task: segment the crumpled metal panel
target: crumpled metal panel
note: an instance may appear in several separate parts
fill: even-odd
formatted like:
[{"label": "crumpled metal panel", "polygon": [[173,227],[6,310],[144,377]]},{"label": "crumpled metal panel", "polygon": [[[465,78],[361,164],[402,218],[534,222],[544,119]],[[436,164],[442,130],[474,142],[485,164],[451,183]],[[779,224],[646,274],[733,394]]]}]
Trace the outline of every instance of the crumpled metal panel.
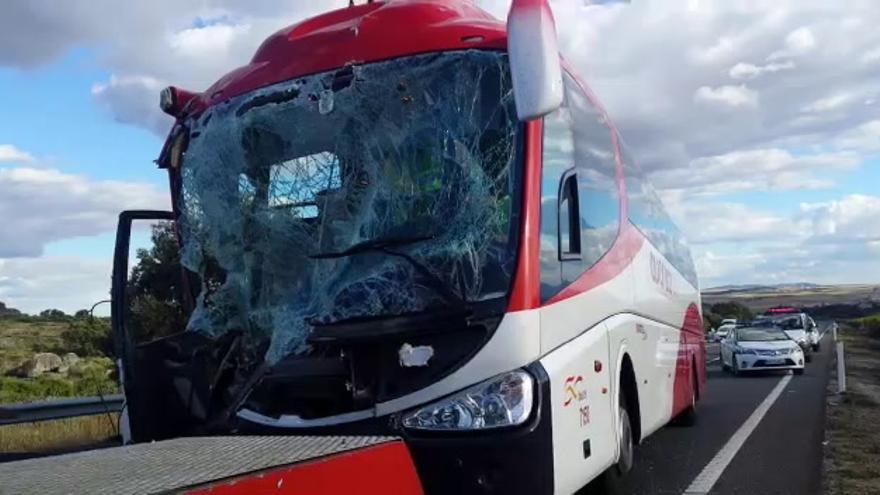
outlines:
[{"label": "crumpled metal panel", "polygon": [[47,495],[78,493],[99,495],[152,494],[169,492],[204,484],[209,482],[398,440],[393,437],[371,436],[287,436],[255,437],[240,436],[236,437],[204,437],[184,438],[4,463],[0,463],[0,495],[36,494]]}]

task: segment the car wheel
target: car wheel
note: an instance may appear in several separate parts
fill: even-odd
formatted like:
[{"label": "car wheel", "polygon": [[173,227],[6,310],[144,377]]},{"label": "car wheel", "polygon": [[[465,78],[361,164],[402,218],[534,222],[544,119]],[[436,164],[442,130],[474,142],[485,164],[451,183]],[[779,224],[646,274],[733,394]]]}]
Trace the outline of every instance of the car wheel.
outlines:
[{"label": "car wheel", "polygon": [[817,343],[812,345],[812,349],[814,352],[818,352],[820,349],[820,344]]},{"label": "car wheel", "polygon": [[802,368],[798,368],[800,369],[794,369],[793,371],[795,375],[803,375],[804,373],[804,369]]},{"label": "car wheel", "polygon": [[733,354],[731,358],[732,364],[732,372],[734,376],[738,376],[740,375],[740,371],[738,365],[737,355]]},{"label": "car wheel", "polygon": [[806,360],[804,361],[808,363],[812,361],[812,355],[808,353],[805,353],[804,359]]}]

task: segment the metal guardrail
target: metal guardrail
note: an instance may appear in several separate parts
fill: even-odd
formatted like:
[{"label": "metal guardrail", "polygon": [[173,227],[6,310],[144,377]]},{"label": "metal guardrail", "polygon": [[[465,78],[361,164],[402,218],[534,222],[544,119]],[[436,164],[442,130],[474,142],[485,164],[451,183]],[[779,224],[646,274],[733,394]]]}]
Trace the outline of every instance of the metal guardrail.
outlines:
[{"label": "metal guardrail", "polygon": [[122,410],[124,401],[123,394],[112,395],[40,401],[16,404],[0,405],[0,426],[70,418],[84,416],[113,413],[117,413]]}]

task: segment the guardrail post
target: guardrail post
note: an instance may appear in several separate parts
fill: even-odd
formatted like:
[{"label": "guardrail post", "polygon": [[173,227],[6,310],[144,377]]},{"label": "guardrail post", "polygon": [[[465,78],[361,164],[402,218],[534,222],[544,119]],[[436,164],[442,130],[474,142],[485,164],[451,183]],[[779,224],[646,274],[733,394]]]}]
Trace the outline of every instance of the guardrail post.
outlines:
[{"label": "guardrail post", "polygon": [[846,377],[845,373],[844,350],[844,343],[839,341],[836,345],[837,357],[837,375],[838,393],[844,393],[846,390]]},{"label": "guardrail post", "polygon": [[837,322],[833,322],[832,325],[832,330],[834,343],[838,341],[838,337],[837,333],[838,331],[838,327]]}]

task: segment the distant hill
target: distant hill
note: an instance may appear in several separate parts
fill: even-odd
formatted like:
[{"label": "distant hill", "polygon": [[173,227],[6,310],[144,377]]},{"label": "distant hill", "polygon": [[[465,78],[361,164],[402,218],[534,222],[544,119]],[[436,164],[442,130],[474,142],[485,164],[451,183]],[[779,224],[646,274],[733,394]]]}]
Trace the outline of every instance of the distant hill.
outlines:
[{"label": "distant hill", "polygon": [[703,294],[713,294],[731,292],[769,291],[786,291],[809,290],[822,288],[827,286],[811,283],[802,282],[800,283],[767,284],[754,284],[726,285],[703,289]]},{"label": "distant hill", "polygon": [[875,312],[875,308],[880,308],[880,284],[856,284],[824,285],[808,283],[790,283],[786,284],[768,285],[754,284],[732,285],[709,288],[702,291],[702,300],[705,306],[728,302],[735,302],[746,306],[753,312],[758,313],[775,306],[791,306],[800,308],[851,307],[861,312]]}]

